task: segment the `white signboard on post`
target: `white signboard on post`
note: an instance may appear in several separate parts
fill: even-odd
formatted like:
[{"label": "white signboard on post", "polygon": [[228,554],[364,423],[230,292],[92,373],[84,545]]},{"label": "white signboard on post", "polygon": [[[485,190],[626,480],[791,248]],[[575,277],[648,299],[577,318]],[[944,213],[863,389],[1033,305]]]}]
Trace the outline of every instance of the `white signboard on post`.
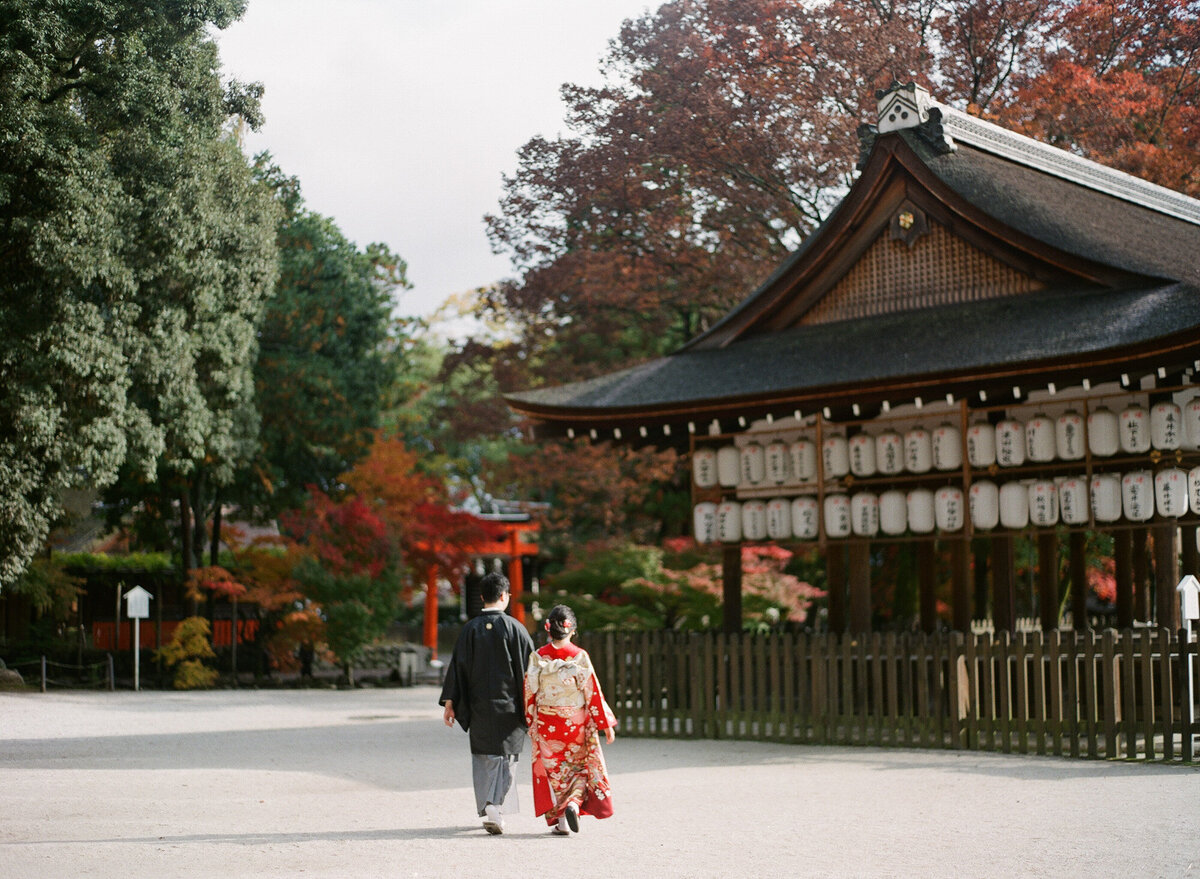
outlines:
[{"label": "white signboard on post", "polygon": [[1185,627],[1190,628],[1186,621],[1195,620],[1200,620],[1200,583],[1194,575],[1188,574],[1178,583],[1177,590],[1180,594],[1181,610],[1181,618],[1185,623]]},{"label": "white signboard on post", "polygon": [[124,594],[127,604],[126,615],[130,618],[133,631],[133,645],[134,687],[135,691],[140,690],[140,628],[141,620],[149,617],[149,602],[153,595],[140,586],[136,586]]}]

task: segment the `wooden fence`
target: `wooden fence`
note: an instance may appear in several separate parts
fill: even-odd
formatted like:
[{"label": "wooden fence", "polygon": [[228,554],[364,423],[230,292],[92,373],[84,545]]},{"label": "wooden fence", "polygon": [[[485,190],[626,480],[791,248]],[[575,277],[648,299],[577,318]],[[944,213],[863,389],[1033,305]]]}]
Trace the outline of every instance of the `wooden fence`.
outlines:
[{"label": "wooden fence", "polygon": [[961,749],[1098,758],[1193,761],[1195,705],[1188,706],[1185,656],[1195,661],[1197,645],[1164,628],[1103,631],[965,635],[873,634],[864,636],[647,632],[594,634],[584,639],[623,734],[638,736],[756,739],[775,742]]}]

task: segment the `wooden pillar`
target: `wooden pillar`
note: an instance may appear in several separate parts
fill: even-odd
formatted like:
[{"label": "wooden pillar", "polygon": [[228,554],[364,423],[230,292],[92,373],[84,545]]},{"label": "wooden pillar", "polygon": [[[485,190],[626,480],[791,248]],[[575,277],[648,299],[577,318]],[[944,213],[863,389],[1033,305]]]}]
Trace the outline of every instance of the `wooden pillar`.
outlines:
[{"label": "wooden pillar", "polygon": [[1156,617],[1157,625],[1175,631],[1180,627],[1178,595],[1176,588],[1180,578],[1177,545],[1177,524],[1173,521],[1154,526]]},{"label": "wooden pillar", "polygon": [[1083,631],[1089,627],[1087,612],[1087,598],[1088,588],[1086,580],[1086,535],[1082,532],[1070,532],[1069,537],[1070,592],[1073,621],[1073,628],[1077,631]]},{"label": "wooden pillar", "polygon": [[1134,616],[1136,620],[1147,622],[1151,620],[1149,581],[1149,562],[1147,548],[1147,538],[1149,531],[1145,528],[1137,528],[1132,530],[1132,565],[1134,592]]},{"label": "wooden pillar", "polygon": [[950,542],[952,597],[952,625],[954,630],[960,632],[969,632],[971,621],[971,587],[969,546],[966,538],[952,538]]},{"label": "wooden pillar", "polygon": [[934,541],[925,540],[917,542],[917,558],[920,616],[920,629],[927,634],[936,632],[937,624],[936,599],[936,553]]},{"label": "wooden pillar", "polygon": [[1114,572],[1116,583],[1116,621],[1118,629],[1127,629],[1132,627],[1134,616],[1133,538],[1132,532],[1127,529],[1120,529],[1114,532]]},{"label": "wooden pillar", "polygon": [[1014,538],[1006,534],[993,537],[992,567],[993,575],[993,587],[992,608],[994,629],[998,632],[1002,631],[1012,633],[1015,629],[1015,595],[1016,583]]},{"label": "wooden pillar", "polygon": [[742,558],[740,546],[728,546],[723,549],[722,560],[723,608],[723,630],[727,633],[739,633],[742,628]]},{"label": "wooden pillar", "polygon": [[826,574],[828,598],[828,619],[829,631],[836,634],[843,634],[847,629],[846,598],[846,581],[847,577],[844,547],[841,542],[828,542],[825,548]]},{"label": "wooden pillar", "polygon": [[971,619],[987,619],[989,612],[988,589],[990,564],[988,549],[990,545],[986,540],[976,538],[972,543],[973,568],[972,572],[974,591]]},{"label": "wooden pillar", "polygon": [[1043,531],[1038,533],[1037,543],[1038,547],[1038,572],[1037,576],[1040,618],[1043,633],[1057,630],[1059,621],[1059,594],[1057,538],[1053,531]]},{"label": "wooden pillar", "polygon": [[1181,566],[1180,577],[1190,574],[1200,577],[1200,573],[1197,569],[1200,562],[1197,545],[1197,526],[1193,524],[1185,524],[1180,526],[1180,552]]},{"label": "wooden pillar", "polygon": [[437,659],[438,635],[438,573],[436,565],[431,565],[426,577],[426,590],[423,623],[423,638],[424,646],[431,649],[431,659]]},{"label": "wooden pillar", "polygon": [[848,577],[849,587],[850,632],[854,634],[865,634],[871,632],[870,545],[865,541],[853,541],[848,545],[849,565]]},{"label": "wooden pillar", "polygon": [[523,571],[523,562],[518,548],[519,540],[518,530],[514,529],[509,532],[509,545],[510,559],[508,569],[508,578],[510,582],[511,601],[509,613],[518,621],[524,625],[526,617],[524,603],[520,600],[524,590]]}]

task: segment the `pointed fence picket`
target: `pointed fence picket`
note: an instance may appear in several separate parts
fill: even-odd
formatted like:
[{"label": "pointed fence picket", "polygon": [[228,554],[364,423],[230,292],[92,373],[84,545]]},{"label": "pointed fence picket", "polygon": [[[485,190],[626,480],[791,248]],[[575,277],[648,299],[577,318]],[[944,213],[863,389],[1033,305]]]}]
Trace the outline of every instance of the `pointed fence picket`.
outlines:
[{"label": "pointed fence picket", "polygon": [[1104,630],[965,634],[875,633],[860,636],[799,633],[746,634],[655,632],[596,632],[583,639],[600,673],[602,686],[625,735],[680,738],[745,739],[793,743],[963,749],[1009,753],[1171,761],[1192,758],[1193,729],[1181,701],[1187,698],[1184,658],[1196,656],[1196,645],[1165,629]]}]

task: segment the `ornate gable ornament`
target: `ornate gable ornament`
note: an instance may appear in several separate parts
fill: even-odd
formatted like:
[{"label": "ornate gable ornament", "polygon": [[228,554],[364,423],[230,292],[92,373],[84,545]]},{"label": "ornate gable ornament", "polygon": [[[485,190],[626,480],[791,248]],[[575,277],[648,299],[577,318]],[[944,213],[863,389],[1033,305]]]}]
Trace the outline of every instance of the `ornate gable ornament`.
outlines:
[{"label": "ornate gable ornament", "polygon": [[912,82],[904,84],[895,81],[889,89],[876,92],[878,114],[877,131],[882,134],[906,128],[914,128],[930,120],[929,112],[932,103],[929,91]]},{"label": "ornate gable ornament", "polygon": [[945,128],[942,108],[933,101],[929,91],[913,82],[905,83],[894,81],[890,87],[876,92],[878,122],[874,124],[862,124],[857,130],[860,140],[860,152],[857,168],[862,170],[871,152],[877,136],[906,129],[914,129],[916,135],[936,152],[942,154],[954,151],[955,147],[954,141]]}]

